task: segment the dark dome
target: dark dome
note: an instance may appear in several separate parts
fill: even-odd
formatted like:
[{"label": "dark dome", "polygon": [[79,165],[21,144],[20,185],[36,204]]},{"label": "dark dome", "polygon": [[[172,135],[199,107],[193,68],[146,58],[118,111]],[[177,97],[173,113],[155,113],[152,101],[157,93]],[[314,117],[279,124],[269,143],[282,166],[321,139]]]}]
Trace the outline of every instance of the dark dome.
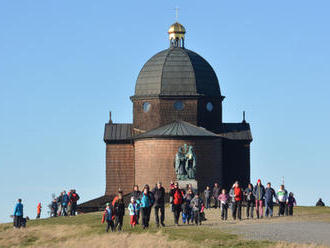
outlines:
[{"label": "dark dome", "polygon": [[196,53],[187,49],[179,47],[172,47],[158,53],[146,62],[140,72],[136,83],[135,92],[135,97],[150,96],[200,96],[219,97],[221,96],[220,89],[217,77],[214,71],[208,62]]}]

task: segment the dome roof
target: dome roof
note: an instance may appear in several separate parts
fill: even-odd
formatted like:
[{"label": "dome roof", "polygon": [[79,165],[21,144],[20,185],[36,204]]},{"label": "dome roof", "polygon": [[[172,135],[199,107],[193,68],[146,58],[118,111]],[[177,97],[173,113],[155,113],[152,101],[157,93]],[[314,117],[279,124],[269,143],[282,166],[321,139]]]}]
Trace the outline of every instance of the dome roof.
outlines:
[{"label": "dome roof", "polygon": [[170,27],[168,31],[169,37],[170,40],[175,39],[179,39],[184,38],[184,36],[186,32],[186,31],[183,25],[177,22],[173,24]]},{"label": "dome roof", "polygon": [[179,32],[185,33],[186,31],[183,25],[177,22],[173,24],[172,24],[169,29],[168,32],[168,33]]},{"label": "dome roof", "polygon": [[208,62],[196,53],[187,49],[180,47],[172,47],[156,54],[145,63],[138,76],[135,89],[135,97],[160,96],[202,96],[219,97],[221,96],[220,89],[217,77],[214,71]]}]

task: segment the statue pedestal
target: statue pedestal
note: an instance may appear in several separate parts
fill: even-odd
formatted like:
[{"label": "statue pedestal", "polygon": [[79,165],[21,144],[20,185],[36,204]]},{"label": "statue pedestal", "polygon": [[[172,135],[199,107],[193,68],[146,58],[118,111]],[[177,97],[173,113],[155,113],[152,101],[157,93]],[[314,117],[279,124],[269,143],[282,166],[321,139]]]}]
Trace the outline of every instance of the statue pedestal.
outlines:
[{"label": "statue pedestal", "polygon": [[187,184],[191,184],[194,192],[195,194],[198,190],[198,187],[197,180],[193,179],[187,179],[183,180],[178,180],[179,188],[182,189],[186,190],[186,188]]}]

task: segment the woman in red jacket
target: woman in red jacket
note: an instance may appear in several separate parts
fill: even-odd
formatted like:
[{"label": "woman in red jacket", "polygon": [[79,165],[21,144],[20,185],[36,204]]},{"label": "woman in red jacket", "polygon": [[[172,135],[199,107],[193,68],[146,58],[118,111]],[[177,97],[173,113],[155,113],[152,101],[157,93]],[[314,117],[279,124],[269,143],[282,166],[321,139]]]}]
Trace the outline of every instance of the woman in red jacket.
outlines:
[{"label": "woman in red jacket", "polygon": [[239,183],[240,182],[236,181],[231,190],[231,194],[230,194],[232,198],[232,216],[234,220],[236,220],[236,215],[240,221],[241,219],[241,211],[243,195],[243,192],[239,185]]},{"label": "woman in red jacket", "polygon": [[174,214],[174,219],[175,225],[179,226],[178,225],[178,221],[180,217],[180,213],[182,210],[181,206],[183,202],[183,196],[184,196],[182,191],[180,190],[178,186],[178,182],[177,181],[174,185],[174,188],[170,191],[170,195],[172,200],[172,210]]}]

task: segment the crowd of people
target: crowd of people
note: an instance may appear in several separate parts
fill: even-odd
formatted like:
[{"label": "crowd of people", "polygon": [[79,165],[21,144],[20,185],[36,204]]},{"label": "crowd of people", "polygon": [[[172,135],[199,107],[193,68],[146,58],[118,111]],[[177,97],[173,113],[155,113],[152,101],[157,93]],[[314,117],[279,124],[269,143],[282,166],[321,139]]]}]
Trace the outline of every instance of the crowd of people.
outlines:
[{"label": "crowd of people", "polygon": [[[254,211],[256,215],[256,218],[273,217],[273,213],[274,200],[279,206],[277,216],[288,216],[293,215],[293,209],[296,205],[296,201],[292,192],[289,193],[282,184],[277,192],[273,189],[270,182],[264,187],[259,179],[254,187],[251,182],[246,189],[241,188],[239,182],[235,182],[229,192],[221,188],[218,183],[215,183],[213,188],[207,186],[201,195],[189,183],[184,189],[180,188],[178,182],[171,182],[169,194],[171,207],[174,217],[174,224],[178,226],[181,216],[183,224],[190,224],[201,225],[202,221],[206,220],[205,215],[206,210],[210,208],[220,208],[220,216],[221,220],[226,221],[228,217],[228,210],[231,210],[232,218],[242,220],[242,206],[245,206],[247,219],[254,218]],[[152,207],[154,211],[155,223],[157,227],[165,227],[165,204],[166,192],[161,182],[158,182],[152,190],[147,184],[140,192],[138,185],[135,185],[130,196],[130,201],[128,205],[128,213],[130,217],[130,224],[133,228],[140,223],[144,229],[149,227],[150,218]],[[107,203],[103,214],[102,223],[107,222],[106,231],[122,231],[123,220],[125,213],[124,191],[120,190],[111,203]],[[54,198],[52,202],[49,206],[51,210],[50,217],[76,215],[77,202],[80,198],[75,189],[68,192],[62,191],[59,196]],[[15,228],[25,227],[28,217],[23,218],[23,207],[22,200],[19,198],[14,210],[13,218]],[[42,206],[38,202],[37,209],[37,219],[40,218]],[[321,198],[316,202],[316,206],[325,206]]]},{"label": "crowd of people", "polygon": [[55,197],[49,206],[50,210],[50,217],[65,216],[72,216],[76,215],[76,213],[77,203],[80,198],[78,194],[75,189],[73,189],[66,192],[64,189],[63,193],[62,191],[58,197]]},{"label": "crowd of people", "polygon": [[[239,182],[236,181],[228,193],[225,189],[221,189],[218,183],[215,183],[212,190],[208,185],[201,195],[189,184],[183,189],[180,188],[178,182],[171,182],[169,194],[170,198],[171,210],[174,216],[174,224],[179,226],[180,216],[183,224],[190,224],[201,225],[205,219],[205,210],[212,207],[221,209],[220,217],[224,222],[228,217],[228,210],[231,209],[232,218],[242,220],[242,206],[245,206],[247,219],[254,218],[254,211],[257,218],[269,217],[273,217],[273,212],[274,200],[279,206],[278,216],[293,215],[293,209],[296,204],[296,201],[292,192],[288,193],[283,184],[276,193],[269,182],[265,188],[259,179],[256,185],[249,184],[246,189],[241,188]],[[128,212],[130,216],[130,223],[131,227],[135,227],[141,220],[141,224],[144,229],[149,228],[150,216],[153,207],[154,210],[155,222],[157,227],[165,226],[165,189],[159,181],[152,190],[147,184],[140,192],[138,185],[134,185],[133,190],[130,196],[130,202],[128,206]],[[123,191],[119,190],[117,195],[113,200],[111,204],[107,203],[102,219],[102,223],[107,222],[106,231],[122,230],[123,220],[125,212],[125,207],[123,195]]]},{"label": "crowd of people", "polygon": [[242,220],[242,204],[245,203],[247,219],[254,218],[254,209],[258,219],[263,217],[265,213],[265,217],[273,217],[273,213],[274,199],[279,206],[278,216],[293,215],[293,209],[296,204],[296,201],[292,192],[289,193],[282,184],[277,192],[273,189],[270,182],[268,182],[266,187],[262,186],[260,178],[255,186],[250,183],[246,189],[241,188],[239,183],[237,180],[227,194],[226,189],[220,189],[219,184],[215,183],[212,193],[209,186],[205,188],[204,195],[207,210],[210,206],[211,199],[214,199],[214,207],[216,208],[220,207],[221,211],[221,220],[227,220],[228,216],[228,209],[231,209],[232,217],[235,221],[237,219]]}]

